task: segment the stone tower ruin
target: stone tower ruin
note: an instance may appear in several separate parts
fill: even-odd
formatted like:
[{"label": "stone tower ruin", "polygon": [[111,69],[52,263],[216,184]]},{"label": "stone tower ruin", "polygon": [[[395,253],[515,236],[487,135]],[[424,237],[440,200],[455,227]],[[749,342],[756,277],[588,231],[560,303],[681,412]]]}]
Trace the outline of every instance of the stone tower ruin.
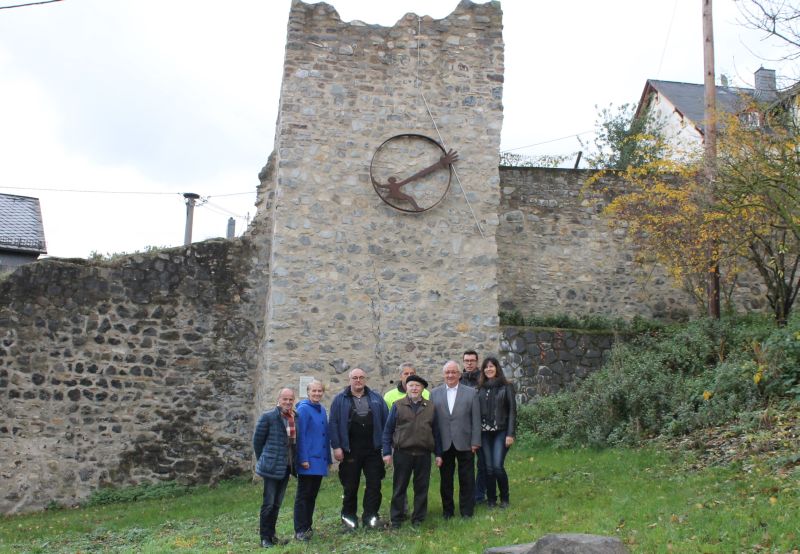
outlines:
[{"label": "stone tower ruin", "polygon": [[[438,20],[407,13],[393,28],[342,21],[331,5],[294,2],[291,9],[274,154],[263,180],[259,219],[271,229],[270,271],[256,410],[270,403],[277,386],[313,376],[336,383],[349,368],[363,367],[374,386],[380,390],[403,360],[415,363],[422,374],[437,376],[444,362],[470,347],[484,352],[497,350],[498,326],[496,229],[499,198],[498,155],[502,122],[503,52],[500,3],[475,4],[463,0],[448,17]],[[449,191],[431,210],[413,213],[387,205],[379,195],[369,169],[380,146],[393,137],[406,134],[421,134],[458,153]],[[403,143],[393,153],[399,180],[428,165]]]}]

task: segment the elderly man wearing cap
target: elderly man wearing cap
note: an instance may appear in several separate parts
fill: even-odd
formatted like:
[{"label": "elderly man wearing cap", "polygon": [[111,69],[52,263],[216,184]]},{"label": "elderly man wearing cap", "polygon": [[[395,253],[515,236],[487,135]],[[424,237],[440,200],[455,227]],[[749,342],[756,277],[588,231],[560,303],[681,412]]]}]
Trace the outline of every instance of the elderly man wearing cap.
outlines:
[{"label": "elderly man wearing cap", "polygon": [[383,432],[383,459],[386,464],[394,464],[393,491],[390,509],[391,526],[396,529],[400,527],[405,515],[407,489],[413,473],[414,506],[411,521],[414,526],[420,525],[427,515],[427,499],[431,468],[431,454],[435,453],[438,459],[441,455],[441,444],[434,405],[422,396],[423,391],[428,385],[424,378],[411,374],[405,381],[406,396],[393,404]]}]

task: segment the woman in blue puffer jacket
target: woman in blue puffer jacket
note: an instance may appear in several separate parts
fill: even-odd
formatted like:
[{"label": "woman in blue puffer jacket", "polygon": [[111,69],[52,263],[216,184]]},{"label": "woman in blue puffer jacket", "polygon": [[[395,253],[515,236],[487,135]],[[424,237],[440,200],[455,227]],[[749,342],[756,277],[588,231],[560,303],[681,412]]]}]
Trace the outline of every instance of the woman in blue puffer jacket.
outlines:
[{"label": "woman in blue puffer jacket", "polygon": [[294,526],[296,540],[309,541],[313,533],[312,527],[315,504],[323,476],[328,476],[328,466],[332,463],[328,433],[327,412],[320,402],[324,393],[324,385],[319,381],[315,380],[307,385],[307,398],[296,405],[298,434],[297,445],[297,465],[298,481],[294,509]]}]

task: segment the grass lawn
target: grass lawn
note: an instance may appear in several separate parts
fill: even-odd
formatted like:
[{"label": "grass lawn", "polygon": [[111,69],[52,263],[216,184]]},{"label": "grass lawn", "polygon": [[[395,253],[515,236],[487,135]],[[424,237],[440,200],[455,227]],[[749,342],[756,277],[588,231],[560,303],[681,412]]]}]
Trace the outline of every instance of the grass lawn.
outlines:
[{"label": "grass lawn", "polygon": [[[433,469],[428,519],[419,531],[408,526],[399,531],[371,531],[342,536],[338,517],[341,489],[335,476],[324,480],[315,515],[315,535],[310,543],[293,542],[272,552],[481,552],[487,547],[534,541],[547,533],[570,532],[619,536],[632,552],[652,553],[661,552],[794,552],[800,548],[800,469],[789,473],[757,469],[746,471],[735,467],[689,470],[688,459],[652,450],[564,450],[546,446],[514,447],[507,458],[511,487],[511,508],[506,510],[478,508],[474,519],[442,521],[437,470]],[[0,552],[257,552],[261,481],[239,480],[221,484],[213,489],[199,487],[182,496],[7,517],[0,520]],[[278,523],[279,537],[292,537],[292,510],[295,482],[291,481]],[[391,484],[391,472],[384,481],[382,515],[387,516]]]}]

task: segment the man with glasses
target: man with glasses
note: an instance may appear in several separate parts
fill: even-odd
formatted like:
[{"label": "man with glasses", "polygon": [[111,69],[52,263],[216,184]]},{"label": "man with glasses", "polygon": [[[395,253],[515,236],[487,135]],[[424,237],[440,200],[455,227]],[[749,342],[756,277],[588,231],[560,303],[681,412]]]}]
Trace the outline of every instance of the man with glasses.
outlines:
[{"label": "man with glasses", "polygon": [[436,457],[436,464],[440,469],[440,492],[442,501],[443,517],[448,520],[454,516],[454,476],[457,468],[459,488],[459,511],[463,518],[473,517],[474,507],[474,455],[481,446],[481,428],[480,407],[476,390],[459,383],[460,372],[457,362],[450,360],[443,367],[444,383],[431,391],[431,401],[435,406],[437,424],[441,441],[442,455]]},{"label": "man with glasses", "polygon": [[366,386],[366,373],[360,368],[354,368],[349,375],[349,385],[332,400],[329,417],[329,435],[334,457],[339,463],[339,478],[343,488],[341,518],[345,531],[354,531],[358,526],[358,491],[362,471],[366,482],[363,498],[362,524],[367,528],[378,528],[384,526],[379,517],[381,501],[381,481],[385,475],[381,449],[384,425],[388,417],[388,408],[382,397]]},{"label": "man with glasses", "polygon": [[[460,379],[460,384],[471,387],[477,390],[480,373],[480,369],[478,365],[479,358],[477,352],[473,350],[468,350],[464,352],[462,359],[463,363],[463,368]],[[482,456],[477,457],[475,481],[475,504],[483,504],[486,500],[486,471],[485,466],[482,462]]]},{"label": "man with glasses", "polygon": [[473,350],[466,350],[463,355],[463,369],[460,378],[460,383],[467,386],[477,389],[478,387],[478,381],[480,374],[480,370],[478,363],[479,358],[477,352]]}]

